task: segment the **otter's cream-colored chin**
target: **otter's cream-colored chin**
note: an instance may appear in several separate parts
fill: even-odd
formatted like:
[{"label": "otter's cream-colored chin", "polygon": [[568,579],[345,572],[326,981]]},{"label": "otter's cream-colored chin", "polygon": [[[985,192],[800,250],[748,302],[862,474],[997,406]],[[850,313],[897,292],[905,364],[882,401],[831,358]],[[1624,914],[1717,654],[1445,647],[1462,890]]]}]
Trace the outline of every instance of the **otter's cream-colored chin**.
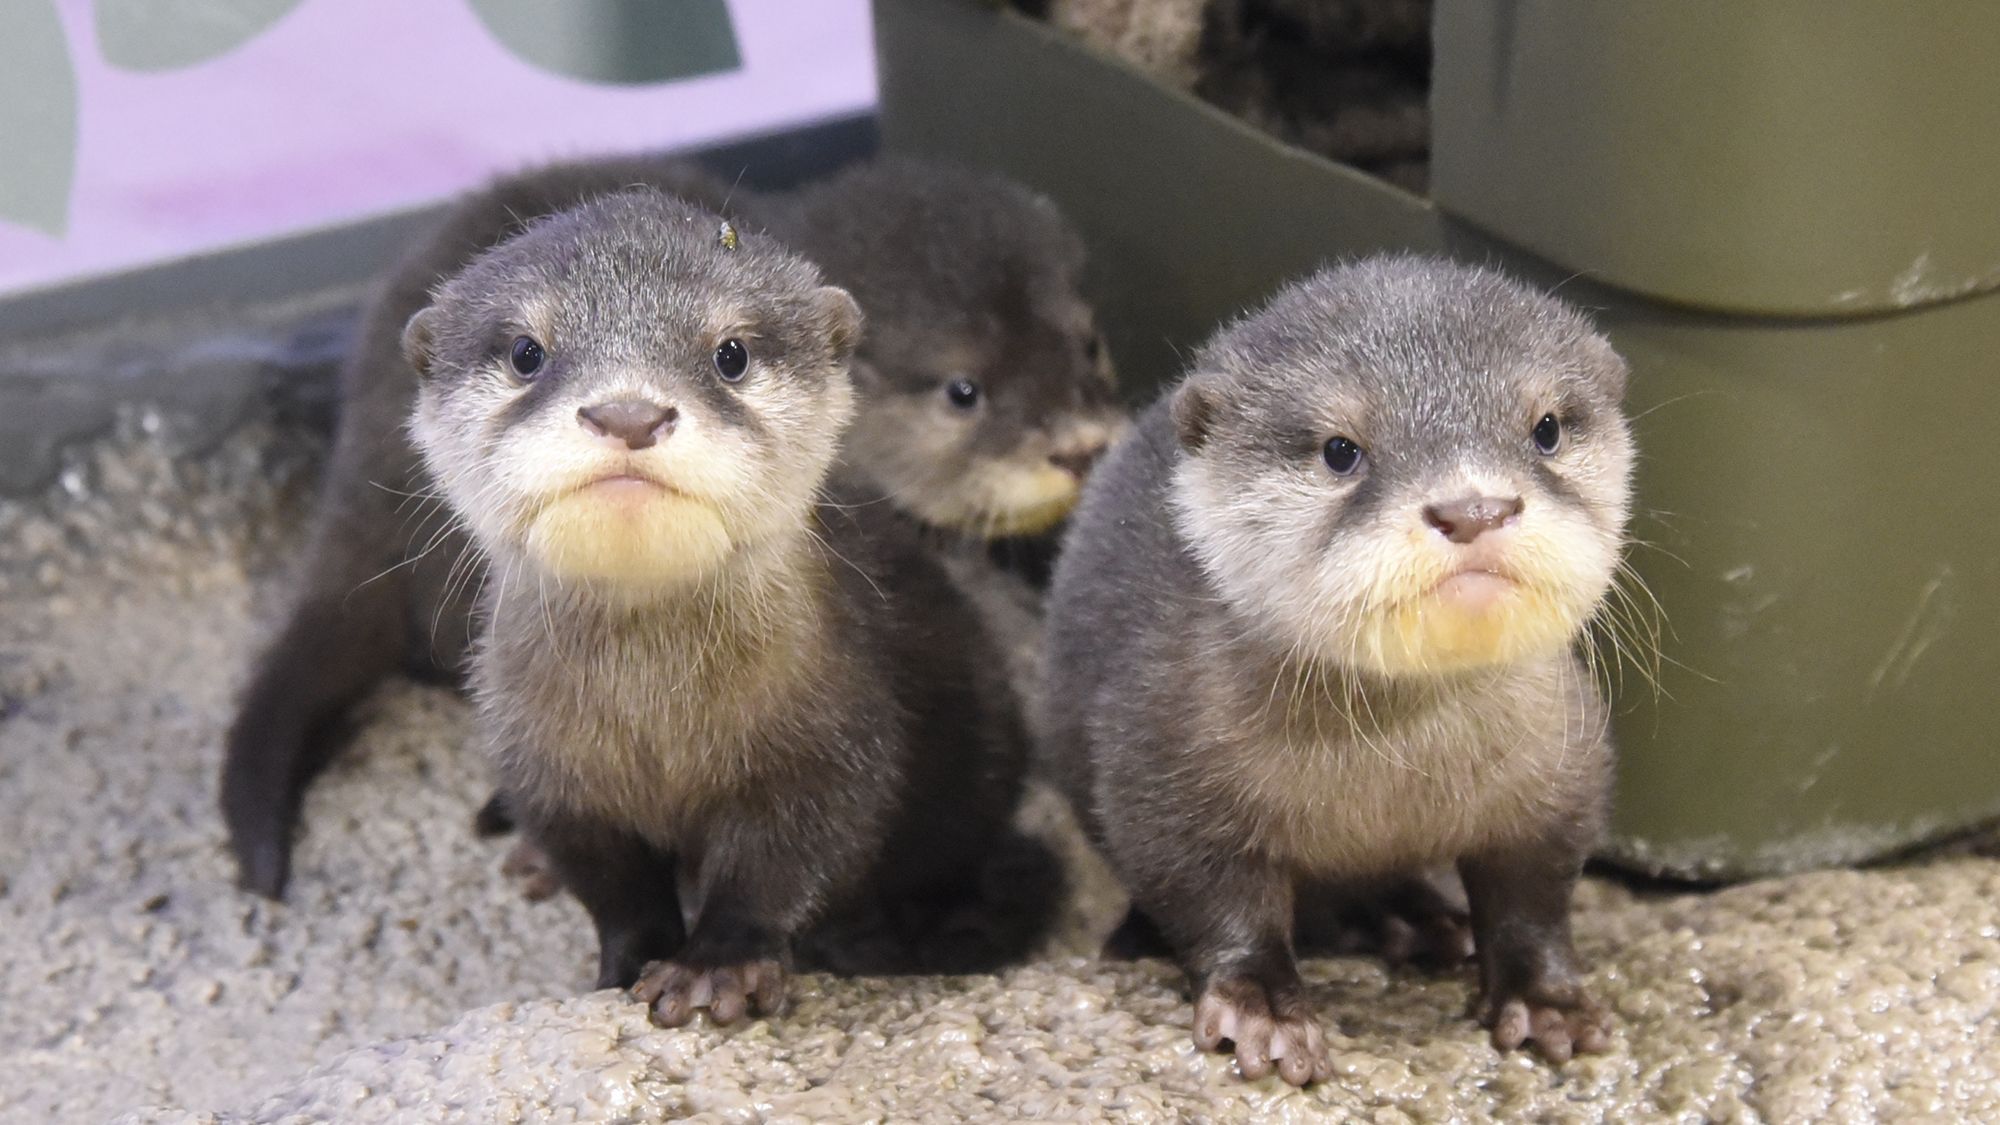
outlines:
[{"label": "otter's cream-colored chin", "polygon": [[1579,628],[1577,618],[1563,602],[1537,588],[1481,571],[1451,576],[1420,595],[1369,613],[1359,624],[1352,661],[1379,673],[1392,676],[1424,675],[1506,665],[1559,651],[1568,645]]},{"label": "otter's cream-colored chin", "polygon": [[1065,498],[1051,500],[1038,504],[991,512],[980,526],[987,538],[1036,535],[1054,528],[1074,509],[1077,497],[1072,495]]},{"label": "otter's cream-colored chin", "polygon": [[1029,468],[997,462],[972,475],[966,487],[927,505],[919,514],[930,523],[965,533],[988,538],[1039,534],[1056,526],[1073,510],[1081,496],[1081,484],[1069,473],[1048,464]]},{"label": "otter's cream-colored chin", "polygon": [[567,494],[545,506],[530,522],[525,545],[530,556],[554,577],[654,588],[698,581],[717,573],[732,552],[732,542],[719,513],[708,503],[648,482],[616,477]]}]

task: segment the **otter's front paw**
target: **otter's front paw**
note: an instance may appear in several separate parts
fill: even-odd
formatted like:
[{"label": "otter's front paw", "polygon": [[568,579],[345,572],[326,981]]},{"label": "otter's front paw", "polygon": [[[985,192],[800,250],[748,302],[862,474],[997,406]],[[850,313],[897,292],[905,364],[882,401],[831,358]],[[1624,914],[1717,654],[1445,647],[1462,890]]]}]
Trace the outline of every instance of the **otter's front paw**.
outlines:
[{"label": "otter's front paw", "polygon": [[1503,1051],[1516,1049],[1531,1041],[1548,1060],[1560,1064],[1581,1053],[1602,1053],[1610,1046],[1610,1016],[1578,988],[1554,993],[1484,998],[1478,1013],[1480,1022],[1491,1029],[1494,1046]]},{"label": "otter's front paw", "polygon": [[632,997],[650,1007],[650,1019],[658,1026],[671,1028],[685,1025],[697,1010],[706,1009],[716,1025],[735,1023],[747,1014],[774,1015],[784,1003],[786,972],[777,960],[762,959],[699,969],[670,960],[648,963],[631,990]]},{"label": "otter's front paw", "polygon": [[1224,1041],[1231,1042],[1238,1070],[1246,1080],[1262,1079],[1275,1069],[1286,1082],[1299,1087],[1331,1076],[1331,1064],[1321,1026],[1297,990],[1268,990],[1263,984],[1245,977],[1221,977],[1210,982],[1195,1003],[1193,1039],[1204,1050],[1217,1050]]}]

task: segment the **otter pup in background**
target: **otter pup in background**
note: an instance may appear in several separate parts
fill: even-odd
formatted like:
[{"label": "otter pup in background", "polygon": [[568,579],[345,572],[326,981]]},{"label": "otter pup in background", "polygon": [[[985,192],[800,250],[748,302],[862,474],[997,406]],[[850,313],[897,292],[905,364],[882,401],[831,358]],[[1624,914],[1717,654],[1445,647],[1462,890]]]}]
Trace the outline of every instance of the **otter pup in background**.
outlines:
[{"label": "otter pup in background", "polygon": [[[336,443],[289,619],[257,664],[227,741],[221,801],[243,886],[275,898],[289,877],[291,842],[305,789],[345,741],[350,710],[371,688],[400,670],[432,680],[457,681],[476,627],[470,608],[486,574],[459,527],[422,508],[435,494],[404,429],[417,383],[399,353],[401,329],[439,280],[531,219],[637,184],[657,187],[778,233],[859,297],[871,323],[854,365],[861,392],[863,425],[851,434],[842,459],[919,525],[1004,636],[1010,669],[1027,687],[1039,628],[1039,592],[986,555],[988,536],[1047,532],[1074,502],[1089,464],[1121,423],[1107,356],[1077,288],[1083,253],[1078,239],[1049,202],[1002,178],[903,160],[868,164],[785,195],[738,193],[681,159],[638,157],[561,164],[505,179],[467,199],[392,277],[368,310],[355,353],[341,370],[342,408]],[[504,808],[496,801],[483,818],[489,828],[505,827]],[[1010,557],[1020,542],[1009,538],[995,548]]]},{"label": "otter pup in background", "polygon": [[1584,993],[1568,927],[1571,890],[1605,820],[1612,760],[1604,705],[1575,645],[1609,590],[1623,544],[1633,449],[1621,408],[1626,366],[1579,313],[1495,274],[1431,260],[1393,257],[1330,269],[1296,284],[1221,332],[1201,351],[1184,383],[1148,410],[1092,477],[1051,585],[1044,755],[1135,898],[1175,951],[1195,985],[1194,1039],[1207,1050],[1229,1041],[1246,1078],[1277,1071],[1295,1085],[1327,1076],[1328,1053],[1293,957],[1293,927],[1307,887],[1410,876],[1438,863],[1455,863],[1467,889],[1483,993],[1479,1013],[1502,1049],[1532,1041],[1554,1061],[1607,1045],[1609,1021]]},{"label": "otter pup in background", "polygon": [[471,690],[513,808],[598,927],[601,987],[632,985],[660,1023],[678,1026],[704,1007],[720,1023],[778,1007],[792,942],[828,914],[950,891],[972,880],[1014,810],[1025,754],[993,653],[975,617],[908,527],[880,504],[856,503],[828,481],[855,398],[847,371],[862,319],[855,301],[778,243],[655,191],[611,195],[536,222],[478,257],[407,324],[403,348],[421,383],[411,430],[426,466],[488,560],[487,630],[472,659]]},{"label": "otter pup in background", "polygon": [[922,524],[982,541],[1048,533],[1071,512],[1090,467],[1125,424],[1109,357],[1079,288],[1084,248],[1050,201],[1006,180],[899,160],[842,173],[806,192],[750,201],[743,210],[853,293],[871,320],[854,373],[867,401],[846,441],[846,459]]},{"label": "otter pup in background", "polygon": [[1044,590],[1062,522],[1074,508],[1092,465],[1127,424],[1109,353],[1078,290],[1085,257],[1082,243],[1051,202],[1007,180],[901,161],[836,176],[811,191],[753,202],[748,212],[853,293],[871,320],[854,369],[865,403],[845,441],[844,460],[920,525],[957,585],[972,599],[1003,650],[1015,693],[1030,704],[1039,697]]}]

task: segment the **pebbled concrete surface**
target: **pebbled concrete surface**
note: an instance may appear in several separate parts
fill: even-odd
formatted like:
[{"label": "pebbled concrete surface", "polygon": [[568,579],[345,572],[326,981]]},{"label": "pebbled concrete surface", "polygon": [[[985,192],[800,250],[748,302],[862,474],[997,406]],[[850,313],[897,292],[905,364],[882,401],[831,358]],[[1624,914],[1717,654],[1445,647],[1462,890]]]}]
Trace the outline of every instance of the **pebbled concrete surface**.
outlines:
[{"label": "pebbled concrete surface", "polygon": [[[402,683],[380,693],[357,744],[312,795],[291,902],[271,906],[232,889],[211,793],[221,731],[309,498],[322,443],[303,412],[252,401],[221,439],[188,440],[147,406],[116,406],[101,437],[63,450],[46,489],[0,505],[0,990],[0,1121],[523,1120],[1317,1120],[1329,1115],[1376,1120],[2000,1120],[2000,863],[1967,849],[1883,870],[1815,874],[1708,893],[1645,893],[1597,879],[1583,891],[1576,927],[1598,991],[1620,1018],[1615,1051],[1556,1070],[1522,1056],[1500,1057],[1461,1015],[1471,995],[1467,975],[1432,977],[1345,958],[1308,966],[1341,1059],[1339,1080],[1308,1092],[1236,1081],[1227,1062],[1192,1051],[1177,976],[1163,963],[1105,964],[1079,956],[1119,912],[1116,894],[1067,835],[1084,891],[1048,959],[997,978],[795,982],[792,1011],[733,1033],[658,1030],[614,994],[577,995],[590,976],[590,937],[574,904],[521,902],[496,870],[506,844],[474,840],[466,825],[485,789],[482,765],[465,751],[466,708],[447,692]],[[1067,831],[1050,806],[1040,806],[1045,831]]]}]

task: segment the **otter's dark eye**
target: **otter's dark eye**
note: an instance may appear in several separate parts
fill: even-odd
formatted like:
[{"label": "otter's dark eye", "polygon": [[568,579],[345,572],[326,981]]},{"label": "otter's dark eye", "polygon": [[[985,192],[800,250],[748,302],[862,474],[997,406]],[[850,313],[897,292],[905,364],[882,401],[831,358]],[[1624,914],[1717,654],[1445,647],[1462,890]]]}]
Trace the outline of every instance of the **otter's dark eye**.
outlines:
[{"label": "otter's dark eye", "polygon": [[531,337],[523,335],[515,338],[512,343],[510,357],[512,368],[521,379],[531,379],[539,372],[545,362],[545,353],[541,344]]},{"label": "otter's dark eye", "polygon": [[969,379],[958,379],[947,385],[946,390],[947,397],[953,405],[962,409],[970,409],[978,403],[981,393],[979,386]]},{"label": "otter's dark eye", "polygon": [[749,358],[745,345],[738,339],[730,338],[718,345],[714,354],[713,361],[718,374],[724,381],[733,383],[741,380],[747,370]]},{"label": "otter's dark eye", "polygon": [[1532,440],[1538,452],[1545,456],[1554,455],[1561,447],[1563,436],[1563,428],[1559,419],[1552,413],[1543,416],[1532,431]]},{"label": "otter's dark eye", "polygon": [[1348,476],[1360,469],[1364,456],[1363,450],[1355,443],[1348,438],[1337,436],[1326,442],[1323,452],[1325,462],[1331,471],[1340,476]]},{"label": "otter's dark eye", "polygon": [[1094,335],[1085,340],[1085,357],[1087,361],[1093,364],[1097,362],[1102,352],[1102,342],[1101,337]]}]

